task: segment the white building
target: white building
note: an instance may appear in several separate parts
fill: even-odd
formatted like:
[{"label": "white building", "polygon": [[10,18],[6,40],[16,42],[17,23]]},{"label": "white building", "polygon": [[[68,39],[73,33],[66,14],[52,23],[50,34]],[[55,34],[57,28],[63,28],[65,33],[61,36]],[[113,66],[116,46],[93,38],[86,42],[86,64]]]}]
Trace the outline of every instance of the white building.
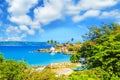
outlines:
[{"label": "white building", "polygon": [[50,50],[51,53],[55,53],[55,48],[53,47],[51,47]]}]

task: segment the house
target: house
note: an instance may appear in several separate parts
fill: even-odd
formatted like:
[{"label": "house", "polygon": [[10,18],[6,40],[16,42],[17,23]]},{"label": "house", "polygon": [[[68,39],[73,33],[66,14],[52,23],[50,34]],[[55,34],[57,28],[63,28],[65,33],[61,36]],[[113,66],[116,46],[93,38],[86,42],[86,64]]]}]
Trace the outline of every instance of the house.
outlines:
[{"label": "house", "polygon": [[53,47],[51,47],[50,50],[51,53],[55,53],[55,48]]}]

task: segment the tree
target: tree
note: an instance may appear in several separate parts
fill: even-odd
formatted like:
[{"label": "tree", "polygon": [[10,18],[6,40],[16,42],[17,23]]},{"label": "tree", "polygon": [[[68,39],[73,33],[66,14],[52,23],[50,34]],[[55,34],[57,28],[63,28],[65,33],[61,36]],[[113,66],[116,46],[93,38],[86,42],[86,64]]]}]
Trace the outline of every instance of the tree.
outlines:
[{"label": "tree", "polygon": [[57,41],[54,41],[54,44],[57,44]]},{"label": "tree", "polygon": [[97,26],[93,26],[87,29],[89,30],[85,35],[81,36],[86,40],[95,40],[95,39],[100,37],[102,35],[102,31],[100,27],[99,29]]},{"label": "tree", "polygon": [[79,54],[72,54],[70,58],[70,61],[73,63],[79,62],[80,57]]},{"label": "tree", "polygon": [[89,60],[89,63],[92,68],[95,67],[100,67],[109,73],[111,74],[109,75],[113,75],[113,74],[120,77],[120,59],[119,61],[120,57],[120,41],[114,41],[118,39],[114,39],[117,38],[112,35],[110,36],[106,36],[107,40],[108,41],[104,41],[100,44],[94,44],[96,45],[92,47],[94,47],[93,53],[95,54],[93,56],[89,57],[88,62]]},{"label": "tree", "polygon": [[54,42],[55,41],[51,40],[50,43],[53,44]]},{"label": "tree", "polygon": [[[116,76],[120,77],[120,59],[119,61],[120,57],[120,34],[119,29],[120,31],[120,25],[114,23],[114,24],[105,26],[101,28],[99,28],[101,32],[96,33],[96,30],[98,30],[98,28],[94,28],[91,33],[87,35],[91,35],[86,37],[90,37],[88,39],[88,41],[84,42],[83,46],[82,47],[79,52],[80,55],[86,58],[87,62],[88,62],[89,68],[94,68],[99,67],[104,70],[108,72],[111,76]],[[100,35],[97,34],[100,33]]]},{"label": "tree", "polygon": [[[79,56],[81,57],[85,57],[88,65],[89,69],[96,68],[98,67],[102,69],[108,73],[109,73],[110,76],[115,77],[120,77],[120,25],[113,23],[109,25],[104,25],[104,26],[100,28],[100,27],[95,26],[91,28],[90,29],[91,32],[87,33],[87,35],[85,37],[86,41],[83,43],[81,48],[78,52],[77,54],[81,55]],[[78,58],[80,57],[76,57],[74,54],[74,56],[72,56],[72,61],[80,59]],[[109,78],[110,80],[110,77]]]},{"label": "tree", "polygon": [[47,43],[48,44],[51,42],[48,40]]},{"label": "tree", "polygon": [[72,43],[74,40],[74,38],[71,38]]}]

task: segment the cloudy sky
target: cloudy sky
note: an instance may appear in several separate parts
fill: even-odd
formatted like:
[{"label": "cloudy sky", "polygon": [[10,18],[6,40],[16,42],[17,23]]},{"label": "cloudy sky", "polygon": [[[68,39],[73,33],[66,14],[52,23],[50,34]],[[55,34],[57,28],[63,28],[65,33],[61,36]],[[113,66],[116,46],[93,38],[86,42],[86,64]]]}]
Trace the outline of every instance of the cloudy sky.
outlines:
[{"label": "cloudy sky", "polygon": [[71,38],[74,38],[75,41],[82,41],[81,35],[82,35],[87,32],[87,28],[93,25],[97,25],[100,26],[104,23],[108,23],[113,22],[120,23],[120,0],[0,0],[0,41],[43,41],[52,40],[50,39],[56,40],[62,42],[71,40]]}]

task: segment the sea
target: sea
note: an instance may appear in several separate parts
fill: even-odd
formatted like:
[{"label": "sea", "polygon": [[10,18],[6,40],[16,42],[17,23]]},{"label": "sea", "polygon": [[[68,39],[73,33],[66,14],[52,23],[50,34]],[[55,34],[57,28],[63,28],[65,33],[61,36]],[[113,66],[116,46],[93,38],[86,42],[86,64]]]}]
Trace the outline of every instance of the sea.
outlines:
[{"label": "sea", "polygon": [[6,59],[17,60],[15,61],[23,60],[29,64],[29,65],[34,66],[40,66],[38,65],[42,66],[46,66],[52,63],[65,62],[70,62],[70,55],[66,55],[61,53],[54,53],[56,54],[51,53],[41,52],[37,52],[37,50],[45,48],[43,49],[47,49],[53,46],[54,45],[41,44],[43,45],[13,45],[15,46],[11,45],[13,46],[8,45],[6,46],[7,45],[2,46],[1,44],[0,49],[0,55],[1,53],[4,57]]}]

